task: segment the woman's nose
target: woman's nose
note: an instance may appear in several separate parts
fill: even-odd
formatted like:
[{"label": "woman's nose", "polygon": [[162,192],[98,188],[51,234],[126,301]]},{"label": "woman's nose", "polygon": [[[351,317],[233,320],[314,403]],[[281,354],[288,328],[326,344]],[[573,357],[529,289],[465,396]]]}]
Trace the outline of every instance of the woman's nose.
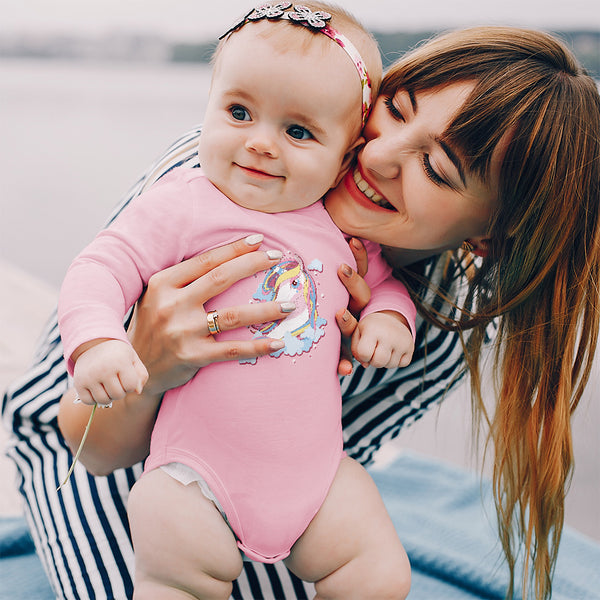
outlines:
[{"label": "woman's nose", "polygon": [[272,158],[275,158],[278,154],[275,136],[264,128],[254,130],[251,134],[249,134],[246,140],[246,149],[252,152]]},{"label": "woman's nose", "polygon": [[359,161],[362,168],[376,173],[383,178],[388,179],[395,179],[399,177],[401,173],[402,159],[403,153],[398,143],[392,144],[388,142],[382,137],[378,137],[368,141],[361,151]]}]

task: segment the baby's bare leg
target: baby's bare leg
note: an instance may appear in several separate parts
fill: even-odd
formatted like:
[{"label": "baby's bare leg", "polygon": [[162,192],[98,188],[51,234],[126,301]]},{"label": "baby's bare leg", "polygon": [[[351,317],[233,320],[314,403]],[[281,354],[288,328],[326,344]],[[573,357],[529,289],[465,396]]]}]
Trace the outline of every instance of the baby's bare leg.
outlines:
[{"label": "baby's bare leg", "polygon": [[402,599],[407,596],[410,586],[410,568],[409,561],[377,489],[371,478],[361,465],[349,458],[343,458],[325,502],[307,529],[293,547],[290,556],[286,561],[287,567],[302,579],[315,582],[317,599],[370,600]]},{"label": "baby's bare leg", "polygon": [[223,518],[212,502],[205,497],[197,484],[182,485],[159,468],[144,475],[133,487],[128,502],[128,512],[135,554],[135,600],[228,599],[232,590],[232,581],[238,577],[242,569],[242,560],[234,536]]}]

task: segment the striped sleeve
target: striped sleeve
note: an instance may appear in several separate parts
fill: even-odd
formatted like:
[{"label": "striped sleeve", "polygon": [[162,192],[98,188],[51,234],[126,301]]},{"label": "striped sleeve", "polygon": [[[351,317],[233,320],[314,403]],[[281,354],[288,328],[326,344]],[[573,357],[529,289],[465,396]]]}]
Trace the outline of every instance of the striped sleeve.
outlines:
[{"label": "striped sleeve", "polygon": [[[9,387],[2,401],[2,419],[12,433],[7,452],[17,467],[18,486],[24,500],[24,508],[37,550],[57,598],[72,600],[130,599],[133,591],[133,556],[126,513],[126,503],[129,490],[141,473],[141,463],[129,469],[121,469],[106,477],[93,477],[78,463],[68,486],[56,493],[59,481],[66,473],[72,457],[59,432],[57,421],[59,399],[69,385],[55,314],[43,332],[31,367],[27,373]],[[426,410],[441,400],[445,393],[460,379],[462,371],[461,347],[457,336],[434,329],[417,320],[417,342],[412,365],[401,370],[356,369],[356,373],[342,381],[343,399],[343,426],[347,453],[366,465],[380,446],[398,435],[401,429],[416,421]],[[234,584],[233,599],[301,599],[314,597],[314,587],[297,579],[281,564],[244,563],[244,572]],[[200,128],[195,128],[177,141],[133,187],[110,217],[110,223],[130,201],[175,166],[198,167],[196,149]]]},{"label": "striped sleeve", "polygon": [[429,327],[417,316],[417,330],[415,350],[411,364],[403,369],[380,369],[357,367],[355,375],[351,379],[342,381],[343,405],[343,428],[346,453],[367,467],[377,450],[383,445],[398,436],[401,430],[411,425],[425,414],[427,410],[441,402],[445,395],[461,381],[464,375],[462,346],[457,334],[452,334]]}]

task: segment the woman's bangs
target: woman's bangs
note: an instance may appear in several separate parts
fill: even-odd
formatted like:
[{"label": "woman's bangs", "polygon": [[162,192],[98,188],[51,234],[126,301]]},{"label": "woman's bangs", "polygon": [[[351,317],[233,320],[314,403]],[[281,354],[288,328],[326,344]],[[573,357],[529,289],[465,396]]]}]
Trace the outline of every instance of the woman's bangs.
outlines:
[{"label": "woman's bangs", "polygon": [[454,147],[460,152],[467,170],[483,180],[488,176],[493,152],[502,138],[515,124],[514,112],[507,101],[506,94],[498,84],[487,79],[477,80],[473,91],[462,106],[445,132],[444,137]]}]

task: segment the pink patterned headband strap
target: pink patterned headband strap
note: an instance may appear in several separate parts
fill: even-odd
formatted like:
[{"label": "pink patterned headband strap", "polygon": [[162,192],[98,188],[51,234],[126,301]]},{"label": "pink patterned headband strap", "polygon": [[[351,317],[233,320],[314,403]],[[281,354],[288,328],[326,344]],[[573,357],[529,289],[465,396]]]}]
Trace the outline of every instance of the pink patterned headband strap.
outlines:
[{"label": "pink patterned headband strap", "polygon": [[327,23],[333,16],[325,11],[312,11],[308,7],[300,5],[292,6],[292,2],[280,2],[275,4],[265,4],[253,9],[218,39],[221,40],[231,33],[236,31],[248,22],[264,19],[279,20],[284,19],[296,24],[302,25],[314,31],[322,33],[338,44],[348,55],[352,61],[360,77],[362,92],[362,123],[365,124],[372,105],[372,95],[371,84],[366,66],[359,52],[347,37],[334,29]]}]

